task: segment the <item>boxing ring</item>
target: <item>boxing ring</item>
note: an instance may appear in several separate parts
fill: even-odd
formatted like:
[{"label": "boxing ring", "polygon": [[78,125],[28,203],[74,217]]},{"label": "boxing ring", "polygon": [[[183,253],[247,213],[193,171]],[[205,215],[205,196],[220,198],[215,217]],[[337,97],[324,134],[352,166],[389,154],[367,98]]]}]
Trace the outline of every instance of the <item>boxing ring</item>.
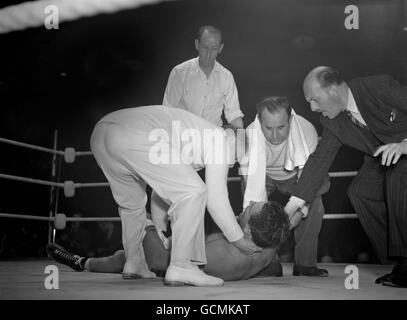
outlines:
[{"label": "boxing ring", "polygon": [[[346,275],[344,271],[347,264],[329,263],[319,263],[319,267],[327,268],[330,274],[328,278],[308,277],[295,277],[291,275],[292,263],[283,263],[284,276],[280,278],[254,278],[247,280],[226,282],[223,288],[194,288],[190,287],[172,288],[165,287],[161,278],[151,279],[123,280],[120,274],[108,274],[72,271],[69,267],[61,265],[50,259],[44,258],[19,261],[0,261],[0,299],[143,299],[181,299],[257,299],[376,299],[407,299],[407,294],[400,288],[379,287],[373,282],[377,277],[391,271],[391,266],[358,264],[360,282],[358,290],[347,290],[344,285]],[[57,150],[57,132],[55,132],[53,149],[0,137],[0,143],[51,154],[52,180],[47,180],[0,173],[1,179],[50,187],[50,209],[47,215],[40,216],[26,213],[0,212],[0,221],[4,219],[30,220],[49,222],[48,243],[55,242],[56,231],[66,229],[67,222],[94,222],[101,221],[120,222],[120,217],[74,217],[58,211],[59,193],[54,191],[62,190],[65,198],[72,198],[82,188],[108,188],[108,182],[75,182],[71,180],[59,181],[56,177],[56,157],[63,157],[65,163],[73,164],[78,157],[92,156],[91,151],[77,151],[72,147],[68,147],[63,150]],[[48,265],[57,265],[59,274],[59,290],[47,290],[43,285],[47,275],[44,270]],[[356,213],[325,213],[323,220],[357,219]],[[351,177],[357,175],[355,171],[329,172],[331,178]],[[228,183],[240,183],[240,177],[228,177]]]},{"label": "boxing ring", "polygon": [[[46,221],[50,222],[49,230],[53,235],[52,243],[55,241],[55,230],[64,230],[67,222],[91,222],[104,221],[119,222],[121,217],[67,217],[65,213],[57,212],[57,205],[52,211],[51,209],[49,217],[31,215],[27,214],[9,213],[0,212],[0,218],[7,218]],[[49,181],[35,178],[18,176],[2,173],[0,173],[0,179],[4,179],[51,187],[51,195],[54,188],[62,189],[65,197],[69,198],[74,197],[77,189],[86,188],[101,188],[109,187],[108,182],[75,182],[71,180],[67,180],[63,182],[55,181]],[[49,153],[53,155],[52,168],[52,176],[55,177],[55,157],[60,156],[64,157],[64,162],[70,164],[74,163],[77,157],[86,156],[92,156],[92,151],[77,151],[72,147],[68,147],[63,150],[56,150],[57,138],[57,133],[54,136],[54,147],[53,149],[26,143],[0,137],[0,143],[8,144],[37,151]],[[356,213],[330,213],[324,215],[323,219],[357,219]],[[330,178],[351,177],[357,175],[357,171],[348,171],[346,172],[329,172]],[[237,177],[228,177],[228,183],[233,183],[240,182],[241,178]],[[49,243],[51,242],[49,238]]]}]

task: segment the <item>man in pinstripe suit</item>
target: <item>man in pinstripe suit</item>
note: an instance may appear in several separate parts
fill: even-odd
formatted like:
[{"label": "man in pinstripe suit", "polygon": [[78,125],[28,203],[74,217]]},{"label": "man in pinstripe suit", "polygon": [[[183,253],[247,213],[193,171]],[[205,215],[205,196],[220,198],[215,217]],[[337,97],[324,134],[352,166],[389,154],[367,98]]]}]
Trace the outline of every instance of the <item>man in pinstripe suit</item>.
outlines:
[{"label": "man in pinstripe suit", "polygon": [[348,194],[363,227],[373,245],[380,261],[385,264],[388,260],[395,260],[396,264],[392,272],[377,279],[375,283],[407,287],[407,88],[389,76],[385,75],[354,79],[348,82],[343,81],[338,71],[330,67],[317,67],[306,76],[303,87],[305,98],[310,104],[312,111],[321,113],[320,121],[323,127],[322,137],[315,151],[309,158],[285,208],[289,216],[297,209],[313,199],[341,146],[346,145],[361,151],[365,154],[363,164],[348,190]]}]

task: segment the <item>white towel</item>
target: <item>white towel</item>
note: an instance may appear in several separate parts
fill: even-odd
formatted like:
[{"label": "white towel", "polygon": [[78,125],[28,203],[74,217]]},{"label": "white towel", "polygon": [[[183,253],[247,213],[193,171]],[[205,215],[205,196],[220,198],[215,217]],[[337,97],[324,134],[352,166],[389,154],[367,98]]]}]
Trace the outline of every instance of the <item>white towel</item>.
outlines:
[{"label": "white towel", "polygon": [[[249,153],[241,160],[241,168],[247,167],[247,178],[247,182],[243,205],[244,210],[249,205],[250,201],[267,201],[266,180],[266,154],[265,147],[266,143],[264,135],[262,131],[260,121],[256,115],[255,121],[247,127],[248,149]],[[287,140],[287,145],[284,168],[290,172],[296,168],[302,169],[311,153],[315,151],[316,146],[318,142],[318,136],[316,131],[312,124],[300,116],[299,117],[292,108],[290,120],[290,131]]]}]

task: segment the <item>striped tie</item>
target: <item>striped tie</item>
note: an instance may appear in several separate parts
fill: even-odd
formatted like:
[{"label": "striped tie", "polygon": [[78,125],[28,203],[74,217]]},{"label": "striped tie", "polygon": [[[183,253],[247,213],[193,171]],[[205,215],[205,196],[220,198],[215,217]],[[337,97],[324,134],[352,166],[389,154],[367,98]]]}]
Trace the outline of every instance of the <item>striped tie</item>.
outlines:
[{"label": "striped tie", "polygon": [[347,109],[345,109],[345,113],[355,125],[361,128],[367,128],[367,126],[362,123],[354,117],[352,113]]}]

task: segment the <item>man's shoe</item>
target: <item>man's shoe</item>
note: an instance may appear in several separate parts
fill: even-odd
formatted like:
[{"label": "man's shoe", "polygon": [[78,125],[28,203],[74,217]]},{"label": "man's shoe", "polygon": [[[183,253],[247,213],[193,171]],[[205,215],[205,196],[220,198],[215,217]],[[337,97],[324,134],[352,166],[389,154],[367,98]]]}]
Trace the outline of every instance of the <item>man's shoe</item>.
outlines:
[{"label": "man's shoe", "polygon": [[47,250],[48,254],[52,256],[54,260],[58,262],[68,266],[74,270],[79,272],[84,270],[84,264],[87,258],[76,255],[75,255],[69,252],[62,247],[54,243],[52,243],[47,245]]},{"label": "man's shoe", "polygon": [[171,265],[167,268],[167,270],[165,277],[164,284],[170,286],[181,286],[185,285],[200,286],[221,286],[225,283],[222,279],[205,274],[202,270],[195,266],[189,269],[181,268],[177,266]]},{"label": "man's shoe", "polygon": [[283,275],[283,270],[282,266],[280,262],[274,262],[272,261],[263,269],[257,274],[253,277],[282,277]]},{"label": "man's shoe", "polygon": [[391,273],[383,275],[375,280],[375,284],[380,284],[388,286],[401,287],[407,287],[407,268],[404,266],[396,265],[393,269]]},{"label": "man's shoe", "polygon": [[122,278],[126,280],[138,279],[147,278],[155,278],[156,274],[148,269],[147,263],[148,262],[144,261],[140,263],[134,263],[136,262],[127,259],[124,265],[122,274]]},{"label": "man's shoe", "polygon": [[321,269],[314,266],[315,267],[311,267],[303,266],[298,264],[294,264],[293,271],[293,275],[296,276],[308,276],[323,277],[327,277],[328,275],[328,271],[325,269]]},{"label": "man's shoe", "polygon": [[386,274],[382,276],[381,276],[375,280],[375,283],[378,284],[382,284],[384,282],[389,282],[390,280],[389,278],[393,275],[390,273],[391,274]]},{"label": "man's shoe", "polygon": [[398,275],[390,275],[390,276],[382,280],[381,284],[387,286],[398,287],[407,288],[407,278],[406,276]]}]

